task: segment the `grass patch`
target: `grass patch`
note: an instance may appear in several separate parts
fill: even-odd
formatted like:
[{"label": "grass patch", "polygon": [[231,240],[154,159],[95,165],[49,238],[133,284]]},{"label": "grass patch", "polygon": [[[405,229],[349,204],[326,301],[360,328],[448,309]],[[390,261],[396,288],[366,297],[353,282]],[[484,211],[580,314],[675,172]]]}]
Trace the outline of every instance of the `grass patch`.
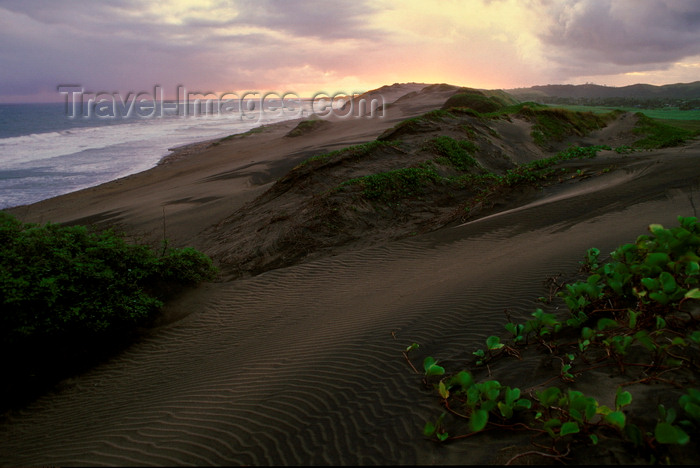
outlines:
[{"label": "grass patch", "polygon": [[[612,149],[608,146],[593,146],[589,147],[572,147],[550,158],[540,159],[507,171],[503,176],[487,172],[480,174],[466,174],[454,177],[441,177],[431,162],[427,162],[416,167],[402,168],[390,171],[358,177],[341,183],[335,190],[340,190],[347,186],[361,186],[362,196],[369,200],[382,201],[387,202],[422,195],[428,185],[438,183],[447,184],[455,188],[472,190],[478,193],[472,202],[477,203],[500,189],[536,184],[548,178],[557,172],[554,166],[561,161],[595,157],[598,151]],[[458,153],[463,150],[459,146],[459,142],[447,137],[439,137],[452,149],[457,145]],[[467,169],[472,167],[469,162],[460,159]],[[447,156],[441,156],[448,162]]]},{"label": "grass patch", "polygon": [[424,148],[440,155],[436,162],[447,165],[450,165],[462,171],[466,171],[473,167],[478,166],[478,162],[471,156],[478,149],[473,142],[464,140],[455,140],[447,136],[438,136],[425,143]]},{"label": "grass patch", "polygon": [[597,106],[575,105],[561,104],[554,104],[549,107],[562,108],[577,112],[592,112],[598,114],[608,113],[615,110],[619,110],[632,113],[641,113],[652,119],[682,121],[700,121],[700,110],[682,110],[677,107],[667,107],[659,109],[647,109],[636,107],[619,106],[621,107]]},{"label": "grass patch", "polygon": [[610,150],[610,146],[600,145],[587,147],[571,147],[550,158],[539,159],[510,170],[504,175],[499,177],[499,184],[509,187],[524,183],[534,183],[546,178],[554,172],[551,168],[562,161],[577,159],[590,159],[595,157],[600,150]]},{"label": "grass patch", "polygon": [[581,136],[598,129],[605,127],[609,121],[617,117],[620,113],[616,111],[605,114],[597,114],[590,112],[574,112],[566,109],[556,108],[528,109],[524,108],[521,111],[521,115],[525,115],[532,119],[535,123],[532,130],[532,136],[535,143],[541,146],[545,146],[552,141],[560,141],[568,136],[575,135]]},{"label": "grass patch", "polygon": [[359,159],[382,147],[394,147],[401,143],[397,141],[382,141],[376,140],[362,144],[355,145],[325,153],[310,157],[299,164],[292,170],[296,170],[308,165],[322,163],[335,159],[344,159],[348,158],[353,159]]},{"label": "grass patch", "polygon": [[435,170],[432,164],[425,164],[419,167],[415,167],[403,168],[385,172],[359,177],[343,182],[338,188],[348,186],[357,185],[361,187],[363,196],[370,200],[391,201],[421,195],[428,184],[438,182],[440,177]]},{"label": "grass patch", "polygon": [[675,127],[693,132],[696,135],[700,135],[700,119],[696,120],[686,120],[664,119],[655,119],[660,123],[673,126]]},{"label": "grass patch", "polygon": [[376,140],[384,141],[393,139],[403,134],[410,133],[419,133],[428,130],[432,130],[434,127],[433,123],[438,123],[443,122],[447,119],[457,118],[452,111],[441,109],[437,109],[416,117],[410,118],[398,123],[393,127],[387,130],[380,135]]},{"label": "grass patch", "polygon": [[324,127],[330,123],[324,120],[313,119],[309,119],[300,122],[297,126],[284,136],[291,137],[296,137],[301,136],[318,129]]},{"label": "grass patch", "polygon": [[471,109],[479,113],[488,113],[497,111],[505,106],[505,104],[502,100],[494,96],[490,97],[478,92],[462,92],[454,95],[447,99],[442,108],[445,110],[453,108],[464,108]]},{"label": "grass patch", "polygon": [[483,117],[488,118],[501,118],[512,115],[516,115],[533,116],[535,112],[547,108],[546,105],[528,101],[526,102],[508,105],[496,111],[482,114]]},{"label": "grass patch", "polygon": [[672,125],[655,120],[641,113],[637,113],[638,121],[633,132],[643,137],[632,145],[638,148],[651,149],[678,146],[683,144],[688,140],[700,134],[698,130],[694,131],[678,127],[675,123]]}]

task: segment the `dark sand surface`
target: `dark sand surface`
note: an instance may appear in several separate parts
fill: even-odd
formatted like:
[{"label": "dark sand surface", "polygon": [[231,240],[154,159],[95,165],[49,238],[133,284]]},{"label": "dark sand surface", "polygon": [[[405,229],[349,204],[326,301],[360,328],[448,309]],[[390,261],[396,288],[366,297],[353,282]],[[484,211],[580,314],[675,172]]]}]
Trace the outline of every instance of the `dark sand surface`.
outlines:
[{"label": "dark sand surface", "polygon": [[[544,280],[559,273],[572,278],[589,246],[606,253],[644,233],[651,222],[674,226],[678,215],[696,216],[700,200],[700,141],[681,148],[620,155],[608,151],[585,165],[614,164],[615,169],[602,175],[556,185],[483,213],[483,217],[408,238],[334,250],[326,255],[250,277],[203,285],[168,306],[165,322],[123,353],[84,374],[69,379],[22,410],[7,414],[0,424],[0,464],[4,466],[53,465],[301,465],[476,464],[502,463],[527,444],[527,439],[511,433],[491,433],[441,446],[421,435],[423,425],[441,412],[433,390],[425,387],[401,354],[413,341],[421,345],[413,360],[417,367],[425,355],[435,356],[448,369],[458,371],[489,334],[502,335],[506,308],[515,318],[529,316],[545,291]],[[295,124],[283,123],[245,137],[239,137],[147,172],[114,182],[12,211],[26,221],[115,223],[130,234],[154,241],[162,237],[164,212],[167,236],[177,245],[209,246],[200,234],[264,192],[276,178],[310,155],[373,139],[400,120],[439,106],[448,96],[437,91],[396,105],[390,119],[333,122],[329,130],[299,138],[282,138]],[[550,377],[537,358],[505,361],[491,371],[503,382],[528,389]],[[606,453],[602,459],[592,453],[577,460],[583,463],[625,463],[625,454]],[[614,386],[603,373],[600,380],[587,385],[605,402]]]}]

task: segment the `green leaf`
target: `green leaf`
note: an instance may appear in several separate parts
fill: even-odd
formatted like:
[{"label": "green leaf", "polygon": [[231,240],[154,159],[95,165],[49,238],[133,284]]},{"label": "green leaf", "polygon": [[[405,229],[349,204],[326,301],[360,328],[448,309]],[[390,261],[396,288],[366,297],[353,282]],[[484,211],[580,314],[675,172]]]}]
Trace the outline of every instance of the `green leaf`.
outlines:
[{"label": "green leaf", "polygon": [[662,286],[663,290],[667,295],[672,293],[678,289],[678,286],[673,275],[666,271],[663,271],[659,276],[659,280]]},{"label": "green leaf", "polygon": [[620,411],[614,411],[605,416],[604,420],[620,430],[624,429],[625,425],[626,418],[624,413]]},{"label": "green leaf", "polygon": [[446,386],[444,381],[440,380],[438,387],[438,391],[440,395],[443,399],[445,399],[449,398],[450,394],[450,393]]},{"label": "green leaf", "polygon": [[587,327],[585,327],[581,329],[581,337],[586,340],[590,340],[592,336],[593,336],[595,332],[591,328]]},{"label": "green leaf", "polygon": [[520,324],[506,323],[505,328],[508,332],[512,334],[516,342],[517,341],[522,340],[523,336],[522,335],[525,329],[525,325],[524,324]]},{"label": "green leaf", "polygon": [[489,400],[495,400],[499,397],[502,387],[499,381],[494,380],[490,380],[479,384],[481,392],[484,397]]},{"label": "green leaf", "polygon": [[696,343],[700,343],[700,330],[693,330],[688,336],[689,339]]},{"label": "green leaf", "polygon": [[570,409],[569,413],[571,417],[572,418],[577,421],[584,422],[584,419],[582,414],[579,410],[575,409]]},{"label": "green leaf", "polygon": [[560,436],[566,436],[564,435],[579,433],[580,431],[579,427],[577,422],[575,422],[570,421],[562,424],[560,430]]},{"label": "green leaf", "polygon": [[418,344],[414,342],[405,349],[406,352],[410,352],[411,351],[419,348],[419,346]]},{"label": "green leaf", "polygon": [[491,412],[493,410],[497,408],[497,402],[494,400],[487,400],[482,402],[480,408],[485,411],[487,412]]},{"label": "green leaf", "polygon": [[614,320],[607,318],[602,318],[598,320],[597,325],[598,330],[602,331],[609,328],[615,328],[619,326],[617,322]]},{"label": "green leaf", "polygon": [[623,407],[631,404],[632,400],[632,396],[630,392],[626,391],[622,391],[622,387],[618,387],[616,398],[616,402],[615,405],[617,410],[619,410]]},{"label": "green leaf", "polygon": [[666,422],[658,422],[655,428],[654,435],[658,443],[667,444],[671,444],[684,445],[688,443],[690,439],[688,435],[679,427]]},{"label": "green leaf", "polygon": [[513,406],[508,405],[503,402],[498,402],[498,408],[502,416],[507,419],[510,419],[513,415],[514,409],[513,411]]},{"label": "green leaf", "polygon": [[674,408],[665,409],[665,405],[661,404],[658,406],[658,410],[661,420],[670,424],[674,422],[676,417],[676,413]]},{"label": "green leaf", "polygon": [[523,398],[524,399],[520,399],[515,402],[514,409],[519,410],[526,409],[530,409],[532,405],[532,403],[529,399]]},{"label": "green leaf", "polygon": [[437,360],[429,356],[424,359],[423,365],[425,372],[426,376],[438,375],[442,375],[445,373],[445,369],[437,364]]},{"label": "green leaf", "polygon": [[635,311],[631,309],[628,310],[629,318],[629,328],[634,329],[636,326],[637,322],[637,318],[641,313],[641,311]]},{"label": "green leaf", "polygon": [[671,343],[671,345],[680,346],[687,346],[687,343],[683,338],[679,337],[674,337]]},{"label": "green leaf", "polygon": [[510,389],[508,386],[505,391],[505,400],[506,404],[511,405],[513,405],[516,400],[519,399],[521,392],[519,388]]},{"label": "green leaf", "polygon": [[652,267],[662,267],[670,261],[668,254],[661,252],[657,252],[648,254],[645,260],[645,264]]},{"label": "green leaf", "polygon": [[684,295],[685,298],[696,299],[700,299],[700,288],[695,288],[686,292],[685,297]]},{"label": "green leaf", "polygon": [[425,424],[423,431],[423,434],[428,437],[430,437],[434,434],[435,434],[437,427],[430,421]]},{"label": "green leaf", "polygon": [[659,290],[661,286],[658,280],[654,278],[646,277],[645,277],[640,280],[641,283],[646,289],[650,291],[654,291]]},{"label": "green leaf", "polygon": [[664,234],[665,230],[661,224],[650,224],[649,227],[649,231],[653,234],[657,236],[662,235]]},{"label": "green leaf", "polygon": [[486,341],[487,347],[490,350],[494,350],[502,348],[504,345],[500,342],[500,338],[496,336],[489,336]]},{"label": "green leaf", "polygon": [[648,297],[662,305],[666,305],[669,301],[668,295],[665,292],[661,291],[657,291],[653,292],[650,292]]},{"label": "green leaf", "polygon": [[554,406],[558,401],[561,395],[561,390],[556,387],[549,387],[542,391],[541,391],[536,394],[542,406],[547,407]]},{"label": "green leaf", "polygon": [[656,318],[656,328],[658,329],[662,329],[666,327],[666,322],[662,317],[658,316]]},{"label": "green leaf", "polygon": [[452,378],[452,382],[461,386],[462,390],[466,390],[474,384],[474,381],[472,376],[469,372],[465,371],[461,371]]},{"label": "green leaf", "polygon": [[552,437],[556,437],[556,435],[553,430],[555,428],[560,427],[562,423],[561,422],[558,418],[553,418],[544,422],[543,427]]},{"label": "green leaf", "polygon": [[655,351],[657,347],[651,338],[645,330],[640,330],[639,332],[635,333],[634,338],[642,344],[647,350],[651,351]]},{"label": "green leaf", "polygon": [[473,432],[479,432],[485,428],[489,418],[488,412],[482,409],[476,409],[472,414],[470,418],[469,424],[470,428]]},{"label": "green leaf", "polygon": [[682,404],[682,407],[685,412],[692,418],[696,421],[700,421],[700,404],[695,403],[691,402],[687,402],[689,403]]}]

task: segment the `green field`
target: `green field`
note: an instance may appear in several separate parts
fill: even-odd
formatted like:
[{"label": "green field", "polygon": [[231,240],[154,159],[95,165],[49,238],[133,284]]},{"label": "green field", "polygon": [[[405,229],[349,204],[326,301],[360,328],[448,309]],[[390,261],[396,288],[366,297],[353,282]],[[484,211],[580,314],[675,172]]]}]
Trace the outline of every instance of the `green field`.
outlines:
[{"label": "green field", "polygon": [[584,106],[586,105],[567,105],[563,104],[559,105],[549,104],[547,106],[567,109],[573,111],[585,112],[589,111],[597,114],[606,113],[616,109],[634,113],[640,112],[649,117],[674,126],[688,130],[695,131],[700,131],[700,110],[680,110],[676,107],[672,107],[660,109],[645,109],[634,107]]}]

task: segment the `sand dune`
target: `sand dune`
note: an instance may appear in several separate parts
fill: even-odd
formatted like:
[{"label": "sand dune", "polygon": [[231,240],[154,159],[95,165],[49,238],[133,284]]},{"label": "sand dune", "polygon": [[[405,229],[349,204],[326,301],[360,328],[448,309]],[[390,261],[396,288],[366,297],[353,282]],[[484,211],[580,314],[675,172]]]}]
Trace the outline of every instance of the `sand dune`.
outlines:
[{"label": "sand dune", "polygon": [[[700,142],[682,148],[621,156],[610,152],[580,165],[594,174],[597,166],[615,167],[606,174],[555,185],[507,204],[468,222],[398,240],[336,250],[330,254],[246,278],[204,285],[170,306],[168,313],[179,319],[161,326],[123,353],[83,375],[70,379],[20,412],[7,415],[0,425],[0,462],[3,466],[52,465],[275,465],[476,464],[503,462],[510,447],[528,443],[515,434],[490,434],[448,445],[438,445],[421,435],[423,424],[440,413],[438,402],[405,361],[401,351],[413,342],[421,344],[414,363],[431,354],[451,369],[458,369],[489,334],[501,334],[505,308],[516,318],[531,313],[548,277],[559,274],[572,278],[586,249],[595,246],[607,253],[621,243],[632,241],[651,223],[674,225],[678,215],[693,216],[700,201]],[[283,138],[296,123],[284,123],[246,137],[235,138],[205,151],[114,183],[14,210],[27,221],[73,221],[88,219],[116,222],[129,233],[159,239],[165,208],[166,232],[179,243],[204,243],[200,233],[262,194],[277,178],[309,155],[376,137],[399,120],[445,100],[442,92],[421,96],[391,121],[332,122],[334,131],[304,138]],[[497,377],[527,387],[538,384],[539,359],[512,362],[493,370]]]}]

